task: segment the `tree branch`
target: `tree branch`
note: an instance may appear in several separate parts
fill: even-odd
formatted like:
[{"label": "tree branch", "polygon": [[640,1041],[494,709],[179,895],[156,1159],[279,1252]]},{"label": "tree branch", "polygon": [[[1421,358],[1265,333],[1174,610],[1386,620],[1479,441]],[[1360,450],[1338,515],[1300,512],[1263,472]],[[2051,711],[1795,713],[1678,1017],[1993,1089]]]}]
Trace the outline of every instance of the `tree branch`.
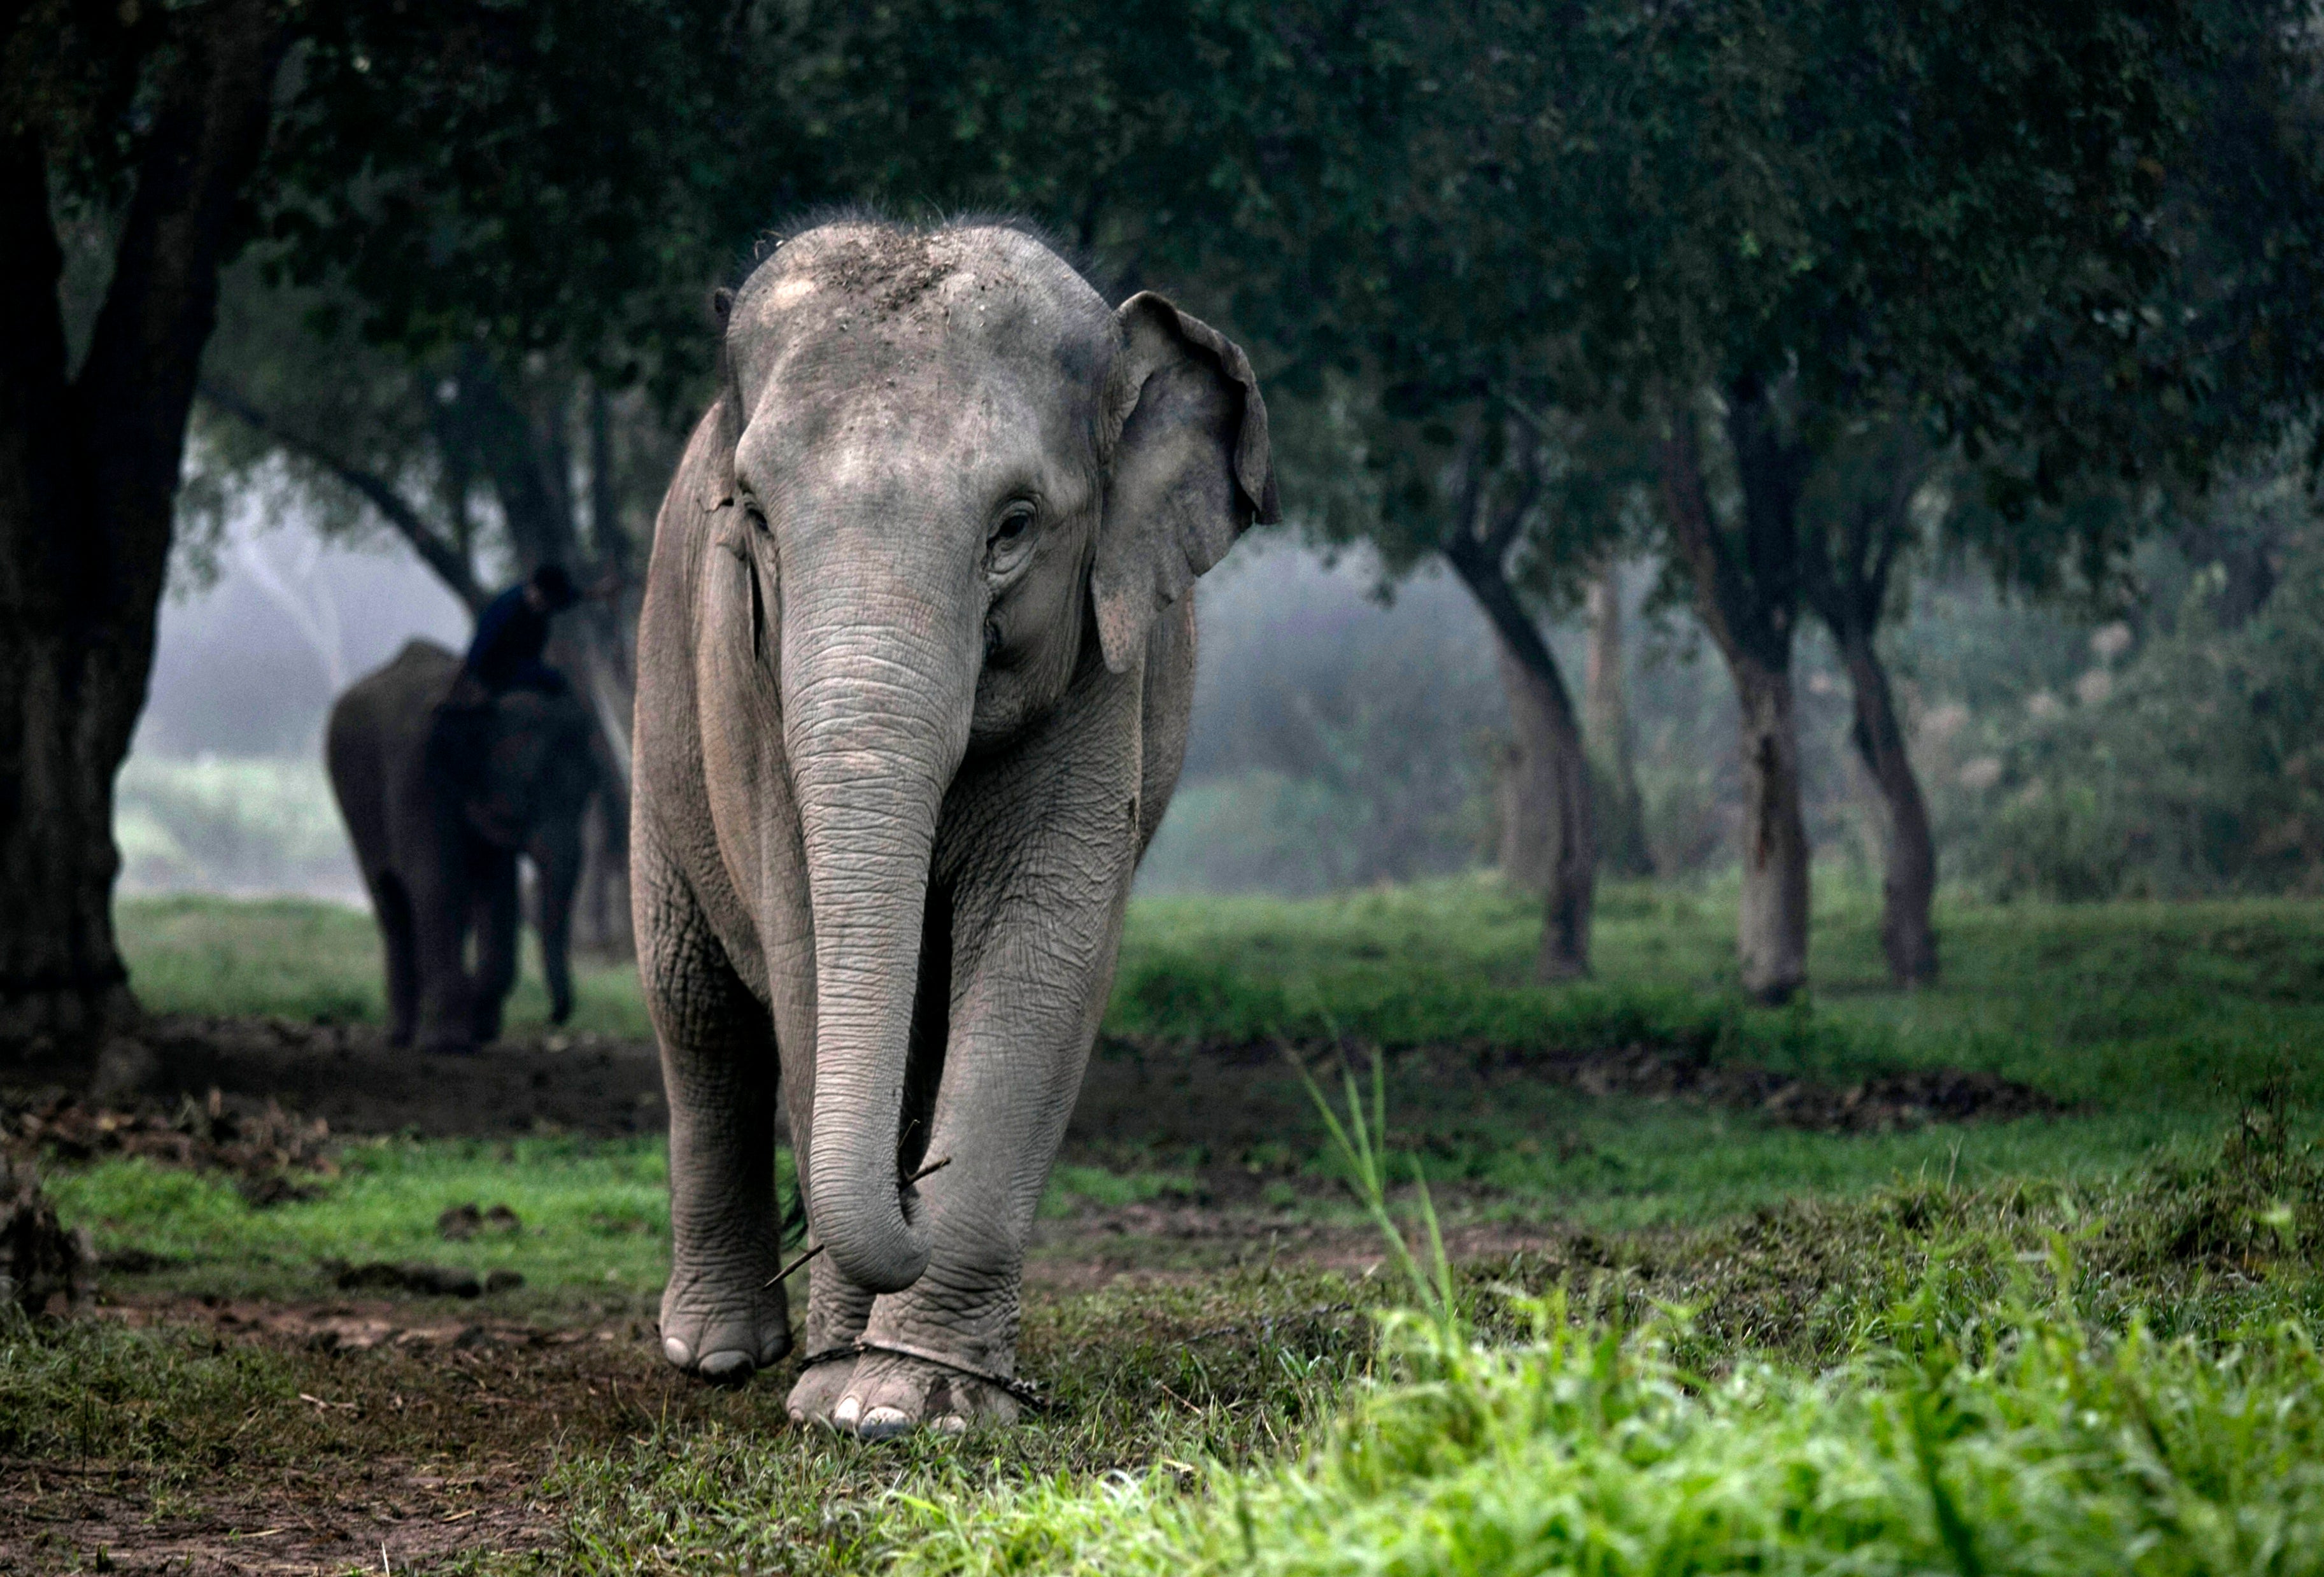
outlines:
[{"label": "tree branch", "polygon": [[75,387],[91,456],[105,456],[89,473],[111,579],[104,600],[127,617],[150,619],[164,578],[196,368],[216,323],[218,273],[235,240],[235,207],[263,154],[272,121],[273,86],[290,34],[287,14],[272,0],[224,0],[171,13],[177,59],[155,106],[108,287]]},{"label": "tree branch", "polygon": [[1692,412],[1680,405],[1670,410],[1670,430],[1655,441],[1657,483],[1672,540],[1692,584],[1697,614],[1731,666],[1740,655],[1761,660],[1751,643],[1750,621],[1755,605],[1747,581],[1723,541],[1703,480],[1700,439]]},{"label": "tree branch", "polygon": [[207,378],[198,384],[199,396],[290,452],[321,468],[369,503],[472,612],[482,610],[490,594],[478,583],[464,554],[438,533],[389,481],[331,451],[327,446],[281,423],[236,392]]}]

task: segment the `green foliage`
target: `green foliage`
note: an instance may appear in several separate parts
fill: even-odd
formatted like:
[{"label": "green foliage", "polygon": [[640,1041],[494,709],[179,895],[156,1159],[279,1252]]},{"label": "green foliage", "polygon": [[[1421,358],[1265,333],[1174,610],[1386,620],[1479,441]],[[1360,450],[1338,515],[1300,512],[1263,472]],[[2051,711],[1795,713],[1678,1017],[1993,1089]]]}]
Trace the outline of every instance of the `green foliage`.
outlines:
[{"label": "green foliage", "polygon": [[2156,619],[2148,639],[2126,663],[2095,662],[2071,690],[2027,717],[2000,757],[2006,770],[1983,796],[1984,825],[1971,829],[1960,855],[1963,874],[1995,892],[2086,899],[2127,895],[2178,896],[2230,891],[2313,891],[2324,883],[2324,767],[2315,749],[2324,710],[2324,549],[2306,528],[2289,537],[2274,592],[2255,613],[2229,629],[2218,612],[2225,576],[2215,568],[2197,568],[2173,619]]},{"label": "green foliage", "polygon": [[911,1572],[1518,1572],[1572,1569],[1615,1573],[1749,1570],[2230,1572],[2303,1570],[2324,1513],[2324,1478],[2312,1464],[2324,1438],[2324,1372],[2303,1330],[2257,1333],[2225,1355],[2133,1332],[2117,1341],[2093,1337],[2067,1305],[2009,1309],[1958,1337],[1926,1305],[1899,1311],[1900,1345],[1815,1378],[1747,1361],[1707,1383],[1671,1363],[1667,1322],[1637,1333],[1573,1325],[1555,1298],[1518,1305],[1532,1335],[1511,1347],[1445,1341],[1424,1323],[1391,1325],[1388,1372],[1401,1379],[1366,1390],[1309,1461],[1272,1470],[1211,1469],[1189,1491],[1172,1470],[1092,1486],[1051,1483],[990,1490],[963,1508],[903,1502],[926,1532],[900,1546],[896,1570]]}]

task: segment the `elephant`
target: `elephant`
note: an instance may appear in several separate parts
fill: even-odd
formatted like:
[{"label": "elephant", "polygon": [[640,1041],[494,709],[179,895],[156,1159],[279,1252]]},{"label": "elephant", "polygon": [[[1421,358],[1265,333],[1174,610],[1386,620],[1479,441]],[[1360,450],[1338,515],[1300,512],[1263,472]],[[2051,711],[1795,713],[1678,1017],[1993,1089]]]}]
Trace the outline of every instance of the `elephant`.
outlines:
[{"label": "elephant", "polygon": [[672,1262],[659,1326],[666,1360],[710,1381],[741,1383],[791,1350],[772,1163],[779,1092],[812,1250],[801,1372],[786,1398],[789,1416],[870,1438],[1018,1416],[1015,1354],[1025,1250],[1110,991],[1134,870],[1167,807],[1185,752],[1195,656],[1191,584],[1277,506],[1265,405],[1244,350],[1155,292],[1107,302],[1038,236],[1006,223],[898,224],[867,218],[834,221],[781,240],[721,307],[719,391],[694,429],[659,511],[639,631],[631,886],[642,985],[660,1049],[669,1107]]},{"label": "elephant", "polygon": [[[461,659],[431,641],[413,640],[389,662],[350,686],[331,708],[326,733],[326,766],[383,937],[390,1043],[438,1053],[466,1053],[498,1038],[504,1002],[517,974],[518,854],[532,860],[537,878],[537,915],[554,1022],[564,1023],[573,1008],[568,927],[582,861],[581,816],[600,782],[587,711],[572,695],[515,689],[447,715],[440,710],[463,681]],[[466,956],[473,927],[477,970],[472,979]]]}]

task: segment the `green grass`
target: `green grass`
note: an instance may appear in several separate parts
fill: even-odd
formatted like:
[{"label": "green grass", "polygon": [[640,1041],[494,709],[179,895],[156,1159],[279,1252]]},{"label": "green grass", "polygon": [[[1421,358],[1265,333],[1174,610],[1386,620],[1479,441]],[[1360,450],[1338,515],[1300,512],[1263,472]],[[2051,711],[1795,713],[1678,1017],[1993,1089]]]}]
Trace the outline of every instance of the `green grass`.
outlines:
[{"label": "green grass", "polygon": [[[168,1013],[281,1016],[324,1023],[380,1023],[384,1018],[383,968],[376,927],[367,911],[300,899],[233,900],[194,895],[122,900],[116,907],[116,927],[136,993],[148,1010]],[[573,1029],[641,1039],[651,1035],[634,968],[631,964],[576,957]],[[514,1037],[534,1036],[547,1028],[548,1001],[535,939],[528,928],[521,940],[521,973],[507,1010],[508,1032]]]},{"label": "green grass", "polygon": [[[1877,945],[1877,895],[1844,888],[1820,895],[1811,997],[1783,1010],[1753,1007],[1732,986],[1731,892],[1616,884],[1605,892],[1597,926],[1599,979],[1582,985],[1542,989],[1526,979],[1539,921],[1536,907],[1487,879],[1467,878],[1312,900],[1149,899],[1134,905],[1107,1029],[1150,1040],[1319,1041],[1341,1035],[1395,1048],[1480,1044],[1554,1051],[1653,1045],[1844,1084],[1901,1067],[1944,1065],[2003,1074],[2080,1104],[2069,1119],[1843,1138],[1803,1132],[1716,1108],[1582,1094],[1524,1078],[1452,1091],[1430,1057],[1391,1057],[1392,1093],[1401,1129],[1463,1217],[1569,1219],[1608,1229],[1707,1222],[1805,1194],[1842,1198],[1904,1179],[2090,1178],[2119,1175],[2156,1153],[2207,1141],[2262,1089],[2298,1107],[2323,1106],[2324,905],[2292,900],[2070,907],[1947,904],[1940,913],[1948,974],[1939,988],[1903,996],[1886,990]],[[177,899],[122,904],[121,928],[135,985],[150,1006],[171,1010],[374,1019],[379,1012],[376,939],[366,916],[318,904]],[[1049,1213],[1077,1202],[1104,1207],[1167,1193],[1186,1158],[1132,1146],[1060,1174]],[[637,1038],[648,1033],[633,971],[599,964],[583,971],[575,1028]],[[1320,1131],[1294,1098],[1280,1157],[1252,1157],[1253,1169],[1323,1176]],[[512,1010],[512,1034],[537,1034],[545,1004],[530,968]]]},{"label": "green grass", "polygon": [[[509,1141],[383,1139],[358,1141],[341,1151],[338,1176],[320,1182],[322,1197],[255,1209],[226,1178],[157,1167],[139,1157],[52,1173],[48,1185],[65,1220],[91,1227],[102,1252],[137,1251],[163,1262],[142,1285],[149,1290],[221,1296],[313,1297],[331,1296],[329,1261],[417,1260],[477,1270],[512,1269],[526,1278],[529,1296],[517,1304],[530,1312],[562,1312],[574,1302],[650,1313],[668,1269],[667,1152],[659,1138],[599,1141],[530,1136]],[[522,1230],[448,1242],[437,1232],[439,1214],[464,1203],[512,1207]]]},{"label": "green grass", "polygon": [[[1908,996],[1884,986],[1872,894],[1820,892],[1809,999],[1781,1011],[1748,1006],[1733,987],[1730,891],[1613,887],[1600,909],[1596,982],[1549,990],[1526,982],[1538,912],[1487,881],[1466,879],[1313,900],[1147,899],[1134,906],[1107,1029],[1139,1044],[1348,1039],[1383,1047],[1392,1139],[1419,1155],[1447,1219],[1534,1222],[1546,1246],[1459,1272],[1455,1323],[1394,1321],[1376,1342],[1371,1314],[1410,1301],[1393,1278],[1268,1266],[1028,1300],[1022,1362],[1056,1390],[1058,1413],[1012,1431],[874,1448],[782,1430],[778,1384],[596,1431],[568,1428],[545,1485],[563,1540],[547,1559],[476,1556],[475,1570],[1044,1572],[2312,1571],[2324,1562],[2324,1379],[2306,1333],[2323,1322],[2324,906],[2292,901],[1941,908],[1945,983]],[[659,1143],[536,1138],[499,1144],[401,1139],[349,1146],[322,1199],[256,1210],[215,1182],[118,1160],[51,1175],[66,1218],[174,1262],[135,1284],[157,1291],[323,1297],[325,1259],[416,1259],[522,1271],[529,1285],[492,1306],[548,1322],[650,1311],[668,1253]],[[0,1332],[0,1454],[115,1453],[169,1465],[277,1460],[231,1430],[296,1394],[309,1360],[85,1326]],[[1643,1043],[1843,1083],[1903,1067],[1946,1065],[2002,1073],[2080,1104],[2061,1119],[1863,1137],[1804,1133],[1689,1103],[1592,1098],[1536,1080],[1447,1081],[1462,1047],[1584,1051]],[[146,1002],[174,1010],[375,1018],[377,959],[367,918],[309,904],[124,903],[124,944]],[[1045,1218],[1195,1198],[1219,1157],[1123,1146],[1059,1167]],[[1285,1223],[1355,1221],[1316,1123],[1304,1116],[1248,1157],[1278,1188]],[[576,1028],[642,1034],[634,981],[592,971]],[[436,1214],[465,1200],[513,1206],[522,1234],[443,1243]]]},{"label": "green grass", "polygon": [[1867,1354],[1838,1371],[1813,1376],[1753,1362],[1707,1386],[1668,1361],[1656,1337],[1572,1325],[1554,1299],[1532,1305],[1536,1333],[1518,1346],[1405,1337],[1393,1367],[1409,1379],[1367,1388],[1314,1454],[1293,1465],[1188,1471],[1169,1464],[1111,1482],[1059,1480],[936,1498],[899,1490],[889,1503],[911,1526],[890,1536],[899,1573],[1435,1573],[1468,1577],[1569,1571],[1611,1574],[1740,1572],[2307,1572],[2324,1567],[2324,1366],[2300,1333],[2259,1334],[2224,1357],[2192,1343],[2095,1340],[2070,1314],[2008,1314],[1964,1345],[1925,1325],[1907,1349]]},{"label": "green grass", "polygon": [[1596,981],[1546,989],[1526,982],[1540,922],[1537,906],[1482,878],[1463,879],[1319,899],[1150,899],[1134,909],[1108,1027],[1120,1032],[1242,1038],[1344,1031],[1392,1047],[1448,1040],[1580,1048],[1647,1038],[1831,1079],[1901,1066],[1945,1065],[2000,1073],[2073,1098],[2120,1105],[2231,1107],[2260,1082],[2289,1075],[2304,1100],[2324,1097],[2324,1063],[2295,1054],[2324,1038],[2324,905],[2305,899],[2253,899],[2181,904],[1939,906],[1946,974],[1939,988],[1904,995],[1888,991],[1877,945],[1877,895],[1842,888],[1819,893],[1808,999],[1784,1010],[1748,1007],[1735,991],[1731,894],[1615,885],[1603,893],[1596,927]]}]

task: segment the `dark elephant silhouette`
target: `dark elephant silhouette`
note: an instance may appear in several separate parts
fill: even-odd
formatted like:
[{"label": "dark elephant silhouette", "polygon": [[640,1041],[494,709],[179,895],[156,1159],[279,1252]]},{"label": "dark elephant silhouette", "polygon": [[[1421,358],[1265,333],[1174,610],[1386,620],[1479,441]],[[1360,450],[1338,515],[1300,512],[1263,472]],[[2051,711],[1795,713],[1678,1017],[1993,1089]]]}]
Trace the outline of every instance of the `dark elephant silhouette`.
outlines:
[{"label": "dark elephant silhouette", "polygon": [[[326,738],[326,763],[383,938],[391,1043],[441,1052],[466,1052],[497,1038],[504,1001],[517,976],[518,855],[530,857],[537,871],[538,927],[555,1022],[564,1022],[572,1007],[569,949],[570,916],[582,860],[581,817],[600,783],[587,711],[576,696],[521,689],[489,697],[462,681],[460,659],[435,642],[415,639],[387,664],[350,686],[331,709]],[[475,937],[474,974],[467,959],[470,933]],[[457,687],[463,703],[447,709]]]}]

